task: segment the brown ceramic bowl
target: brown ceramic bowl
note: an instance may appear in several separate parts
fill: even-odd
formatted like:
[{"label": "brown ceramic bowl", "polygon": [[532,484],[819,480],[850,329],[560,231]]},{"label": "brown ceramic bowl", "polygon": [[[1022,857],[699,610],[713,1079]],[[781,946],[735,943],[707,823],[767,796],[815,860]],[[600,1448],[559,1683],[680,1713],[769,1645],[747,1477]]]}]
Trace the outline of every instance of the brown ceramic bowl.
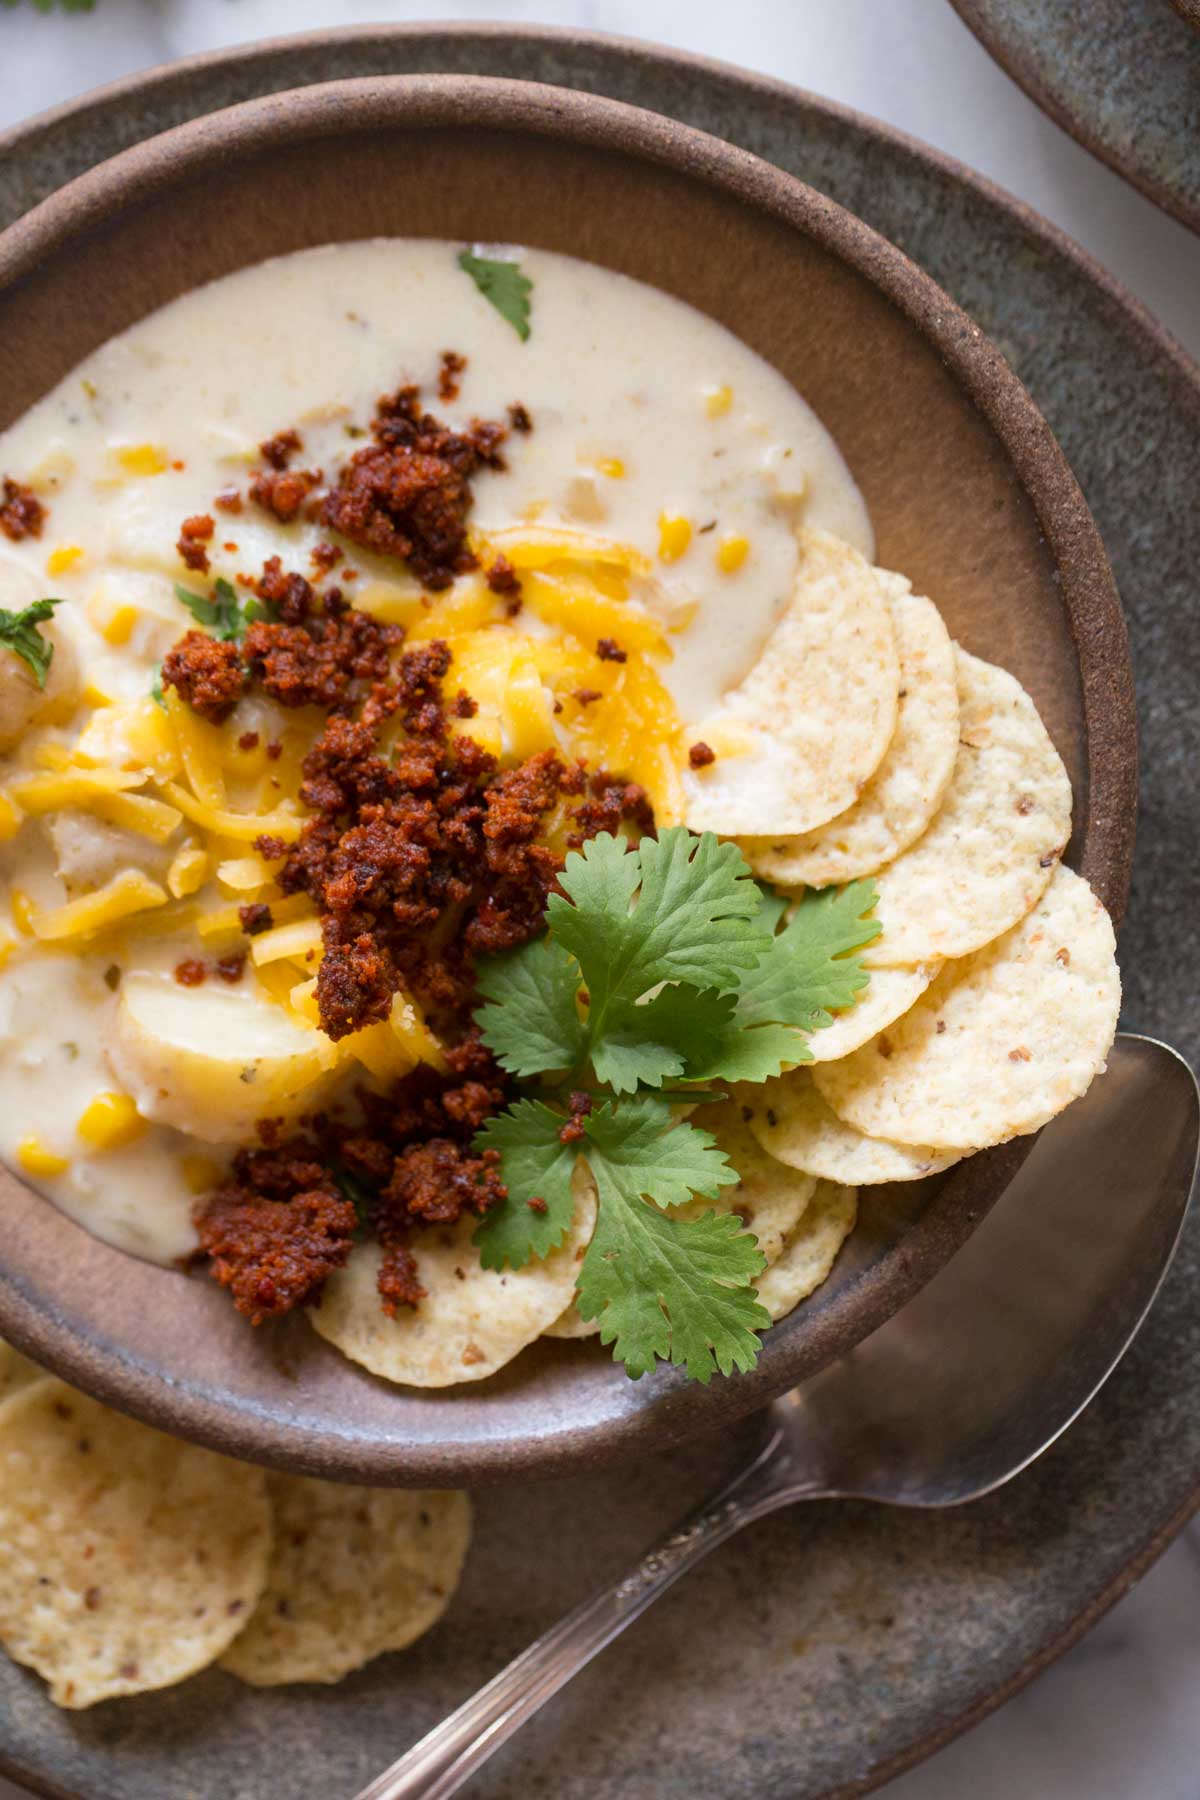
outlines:
[{"label": "brown ceramic bowl", "polygon": [[[831,201],[754,157],[665,118],[582,93],[510,81],[434,76],[351,80],[253,101],[161,135],[77,179],[0,236],[0,427],[8,424],[99,343],[189,287],[270,255],[324,242],[388,233],[529,243],[590,258],[684,297],[736,332],[796,383],[838,439],[875,518],[880,558],[936,598],[957,638],[1014,671],[1033,693],[1073,776],[1077,815],[1069,856],[1118,916],[1126,896],[1132,851],[1136,749],[1131,677],[1122,615],[1098,533],[1049,429],[1000,355],[950,299],[893,247]],[[858,1342],[938,1270],[993,1203],[1023,1152],[1015,1143],[921,1185],[872,1190],[831,1281],[769,1334],[755,1373],[698,1387],[668,1369],[633,1384],[596,1344],[539,1343],[490,1381],[438,1393],[391,1388],[340,1358],[300,1321],[252,1333],[210,1284],[132,1260],[91,1238],[9,1174],[0,1175],[4,1228],[0,1332],[80,1386],[149,1421],[242,1457],[332,1476],[386,1483],[479,1482],[565,1470],[712,1430],[768,1400]]]}]

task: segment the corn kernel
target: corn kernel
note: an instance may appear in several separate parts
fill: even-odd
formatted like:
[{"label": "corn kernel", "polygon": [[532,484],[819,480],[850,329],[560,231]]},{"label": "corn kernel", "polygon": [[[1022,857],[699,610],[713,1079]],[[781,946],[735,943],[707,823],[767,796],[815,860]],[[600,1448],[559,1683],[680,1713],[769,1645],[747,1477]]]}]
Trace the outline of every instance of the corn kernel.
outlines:
[{"label": "corn kernel", "polygon": [[66,545],[55,548],[49,555],[46,562],[46,571],[49,576],[56,576],[67,572],[85,555],[82,547],[75,545]]},{"label": "corn kernel", "polygon": [[209,1192],[219,1184],[223,1172],[220,1166],[212,1159],[201,1154],[187,1154],[181,1160],[181,1170],[185,1184],[189,1192],[198,1196]]},{"label": "corn kernel", "polygon": [[114,696],[98,686],[94,680],[89,680],[83,691],[82,698],[85,704],[94,709],[113,704]]},{"label": "corn kernel", "polygon": [[733,401],[733,392],[728,384],[707,388],[704,392],[705,410],[708,417],[713,418],[721,416],[729,412]]},{"label": "corn kernel", "polygon": [[146,1130],[146,1122],[139,1114],[132,1098],[124,1093],[107,1091],[99,1094],[89,1103],[77,1121],[77,1134],[92,1148],[102,1151],[116,1150],[134,1142]]},{"label": "corn kernel", "polygon": [[623,460],[619,458],[605,458],[599,460],[595,466],[600,473],[611,479],[621,479],[625,476],[626,470]]},{"label": "corn kernel", "polygon": [[117,454],[117,460],[122,470],[129,475],[147,477],[159,475],[168,468],[168,459],[161,447],[149,443],[122,448]]},{"label": "corn kernel", "polygon": [[176,854],[168,868],[166,880],[169,891],[175,898],[179,899],[197,892],[207,879],[209,860],[207,852],[197,844],[184,844]]},{"label": "corn kernel", "polygon": [[736,572],[744,563],[749,551],[749,543],[747,538],[740,534],[732,534],[722,537],[716,552],[717,567],[725,574]]},{"label": "corn kernel", "polygon": [[17,1161],[25,1173],[35,1178],[49,1179],[64,1173],[69,1166],[69,1159],[54,1152],[35,1136],[28,1136],[21,1141],[16,1152]]},{"label": "corn kernel", "polygon": [[137,622],[137,611],[131,604],[126,603],[116,606],[102,628],[101,633],[107,643],[115,647],[121,647],[128,643]]},{"label": "corn kernel", "polygon": [[10,896],[12,916],[19,932],[26,936],[32,935],[39,910],[30,896],[22,890],[13,887]]},{"label": "corn kernel", "polygon": [[128,643],[138,619],[137,609],[131,604],[116,597],[107,584],[97,590],[87,601],[85,610],[92,625],[111,646],[120,647]]},{"label": "corn kernel", "polygon": [[0,791],[0,841],[6,841],[12,838],[19,829],[23,816],[22,811],[7,793]]},{"label": "corn kernel", "polygon": [[663,512],[658,516],[659,536],[659,559],[664,562],[673,562],[682,557],[689,547],[692,535],[692,527],[688,518]]}]

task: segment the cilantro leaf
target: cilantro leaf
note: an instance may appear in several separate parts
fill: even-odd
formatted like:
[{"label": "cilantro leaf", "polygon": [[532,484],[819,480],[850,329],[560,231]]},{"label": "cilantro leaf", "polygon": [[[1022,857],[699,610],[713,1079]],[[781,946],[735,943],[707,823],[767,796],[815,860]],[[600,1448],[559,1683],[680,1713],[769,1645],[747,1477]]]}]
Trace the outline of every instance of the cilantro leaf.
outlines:
[{"label": "cilantro leaf", "polygon": [[161,661],[154,665],[150,690],[150,696],[161,709],[166,710],[166,705],[162,677],[162,665]]},{"label": "cilantro leaf", "polygon": [[552,938],[542,936],[516,950],[487,958],[479,967],[477,987],[488,1002],[475,1016],[483,1039],[504,1068],[523,1078],[551,1071],[571,1071],[583,1058],[587,1036],[575,1002],[581,981],[578,966],[566,949]]},{"label": "cilantro leaf", "polygon": [[[506,1202],[488,1212],[472,1238],[485,1268],[521,1267],[532,1257],[543,1257],[563,1241],[575,1214],[572,1175],[579,1156],[577,1144],[563,1144],[558,1136],[565,1119],[540,1102],[524,1099],[487,1121],[473,1141],[477,1153],[498,1149],[502,1158],[502,1176],[509,1190]],[[534,1198],[544,1201],[544,1211],[527,1204]]]},{"label": "cilantro leaf", "polygon": [[39,626],[51,618],[55,607],[66,602],[61,598],[43,598],[18,611],[0,608],[0,642],[20,658],[29,668],[39,689],[44,689],[54,655],[54,644],[40,634]]},{"label": "cilantro leaf", "polygon": [[595,1054],[610,1027],[620,1029],[628,1008],[660,983],[683,981],[720,991],[735,988],[743,971],[750,970],[770,947],[769,935],[756,922],[761,896],[737,847],[706,834],[698,839],[684,828],[666,829],[657,840],[644,838],[637,851],[628,851],[624,840],[603,832],[569,857],[559,883],[565,893],[550,896],[547,923],[560,943],[578,960],[589,997],[589,1032]]},{"label": "cilantro leaf", "polygon": [[738,1178],[709,1134],[687,1123],[666,1130],[671,1115],[662,1100],[647,1096],[614,1108],[608,1103],[587,1119],[588,1159],[600,1196],[596,1230],[580,1270],[578,1304],[582,1318],[599,1320],[602,1338],[633,1379],[649,1371],[657,1358],[668,1359],[705,1384],[713,1373],[752,1368],[760,1348],[756,1332],[771,1322],[749,1283],[765,1266],[765,1257],[734,1214],[709,1213],[694,1221],[673,1220],[659,1208],[681,1203],[696,1193],[711,1197]]},{"label": "cilantro leaf", "polygon": [[530,300],[533,284],[515,261],[482,257],[464,249],[457,258],[458,266],[471,277],[479,291],[512,327],[524,342],[530,337]]},{"label": "cilantro leaf", "polygon": [[214,583],[212,599],[197,594],[179,584],[174,585],[176,598],[186,607],[198,624],[220,641],[241,641],[248,623],[255,619],[273,616],[260,600],[252,599],[243,606],[233,586],[225,578],[218,578]]},{"label": "cilantro leaf", "polygon": [[830,1025],[832,1012],[849,1006],[870,978],[858,958],[851,953],[880,935],[881,923],[870,915],[878,899],[873,881],[859,880],[842,888],[807,892],[786,927],[771,939],[767,952],[739,985],[737,1011],[744,1025],[770,1024],[795,1026],[807,1033]]}]

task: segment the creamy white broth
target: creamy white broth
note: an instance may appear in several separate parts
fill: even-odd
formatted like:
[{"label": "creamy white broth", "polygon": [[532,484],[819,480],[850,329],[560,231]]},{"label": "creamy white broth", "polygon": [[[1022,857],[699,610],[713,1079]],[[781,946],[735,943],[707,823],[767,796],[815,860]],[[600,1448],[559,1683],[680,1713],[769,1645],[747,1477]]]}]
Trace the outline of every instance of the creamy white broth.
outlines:
[{"label": "creamy white broth", "polygon": [[[476,476],[472,521],[487,532],[534,520],[628,543],[651,559],[667,619],[689,617],[662,672],[683,721],[702,718],[748,670],[791,594],[798,522],[824,528],[872,555],[872,533],[862,500],[831,437],[788,382],[731,334],[683,303],[614,273],[546,252],[524,251],[521,265],[534,282],[532,336],[524,343],[456,265],[457,245],[426,240],[335,245],[264,263],[186,295],[98,350],[0,439],[0,472],[37,484],[50,513],[41,539],[2,544],[0,606],[19,607],[43,592],[64,595],[54,628],[74,646],[86,672],[117,698],[145,695],[153,666],[190,622],[172,595],[175,580],[207,588],[182,568],[174,548],[184,516],[211,511],[215,492],[244,482],[261,440],[290,425],[304,434],[303,465],[331,470],[358,446],[346,428],[367,425],[379,393],[420,382],[431,410],[452,423],[503,417],[514,401],[529,409],[534,431],[509,440],[506,470]],[[104,979],[107,956],[52,954],[21,940],[0,975],[0,1156],[10,1162],[31,1132],[70,1160],[66,1172],[37,1184],[95,1233],[137,1254],[170,1261],[194,1242],[181,1159],[195,1141],[159,1123],[125,1149],[93,1155],[75,1135],[75,1121],[92,1096],[117,1085],[103,1047],[115,1000]],[[309,522],[286,527],[250,506],[238,516],[218,514],[211,573],[232,579],[275,553],[299,570],[327,531]],[[43,824],[32,820],[0,852],[5,899],[14,881],[43,906],[68,897]],[[88,621],[99,597],[134,599],[139,616],[128,643],[113,648]],[[167,971],[197,948],[194,940],[140,944],[127,969]],[[694,535],[678,561],[657,560],[661,513],[686,517]],[[123,447],[158,445],[169,465],[154,477],[129,478],[119,463]],[[468,358],[457,401],[437,399],[438,360],[445,349]],[[739,533],[751,548],[735,573],[718,569],[716,546]],[[48,577],[47,555],[65,545],[84,550],[74,566]],[[352,548],[346,558],[367,577],[386,568]],[[135,865],[153,871],[154,847],[141,843]],[[54,727],[69,744],[80,719]],[[708,399],[728,389],[724,411]]]}]

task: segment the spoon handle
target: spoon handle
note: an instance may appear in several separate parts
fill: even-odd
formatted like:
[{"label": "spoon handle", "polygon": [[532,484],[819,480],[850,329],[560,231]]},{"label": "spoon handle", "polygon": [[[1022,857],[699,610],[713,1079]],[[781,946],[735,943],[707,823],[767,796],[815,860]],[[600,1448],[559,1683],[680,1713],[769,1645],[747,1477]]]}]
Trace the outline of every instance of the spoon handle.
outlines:
[{"label": "spoon handle", "polygon": [[746,1524],[803,1494],[806,1484],[798,1484],[784,1435],[776,1430],[756,1456],[727,1485],[658,1541],[632,1570],[575,1608],[356,1796],[356,1800],[444,1800],[458,1790],[514,1732],[693,1565]]}]

